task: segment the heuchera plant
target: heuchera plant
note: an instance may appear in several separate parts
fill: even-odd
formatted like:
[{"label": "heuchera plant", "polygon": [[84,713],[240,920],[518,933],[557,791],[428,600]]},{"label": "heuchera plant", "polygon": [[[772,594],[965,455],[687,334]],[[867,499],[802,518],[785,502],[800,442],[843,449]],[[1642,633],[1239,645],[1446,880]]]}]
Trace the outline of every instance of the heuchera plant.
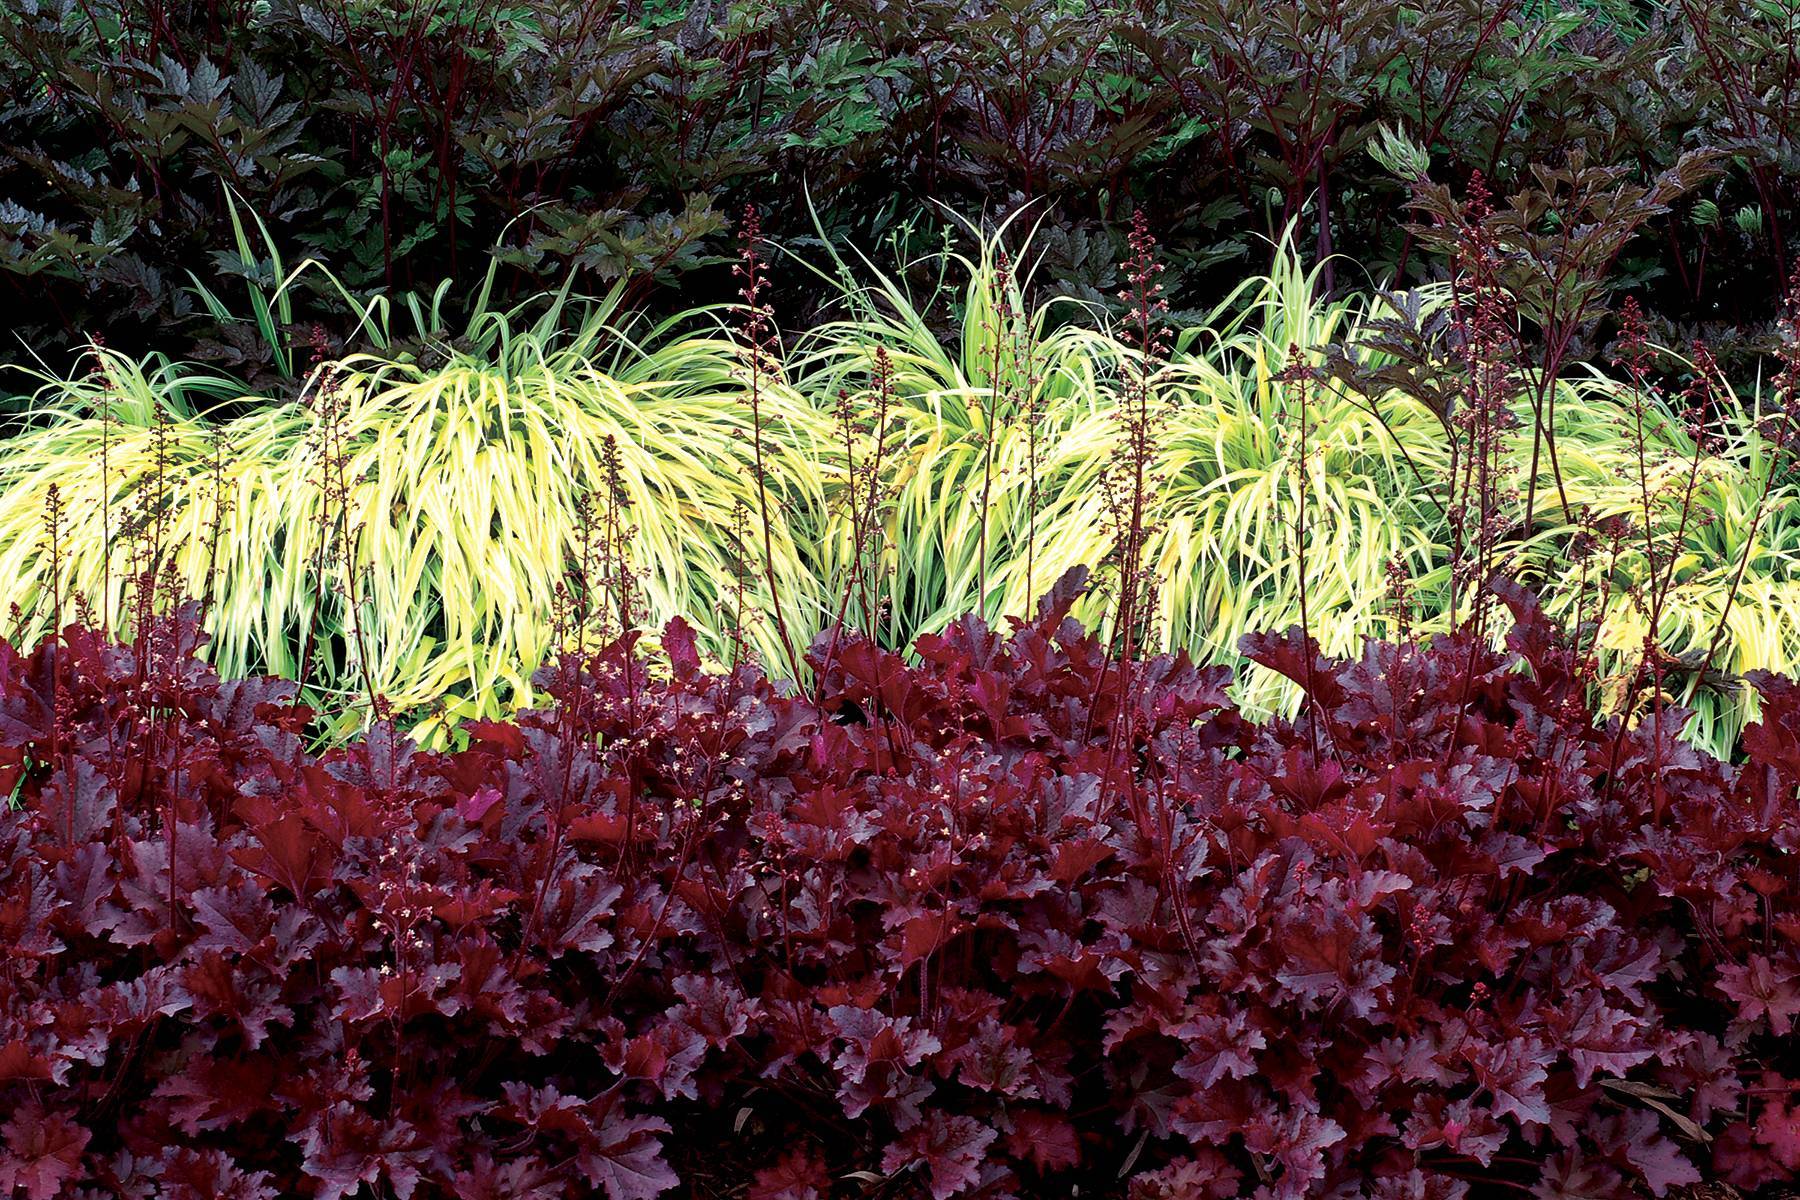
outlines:
[{"label": "heuchera plant", "polygon": [[552,708],[470,728],[466,750],[425,754],[378,725],[360,743],[310,756],[290,684],[218,680],[199,660],[191,608],[124,647],[77,628],[29,652],[0,651],[0,968],[0,1195],[64,1197],[523,1197],[725,1195],[781,1200],[847,1195],[962,1197],[1130,1195],[1134,1200],[1658,1196],[1704,1177],[1753,1186],[1792,1178],[1800,1164],[1800,1060],[1789,1037],[1799,1006],[1800,685],[1763,679],[1763,720],[1746,734],[1741,768],[1706,757],[1676,740],[1677,715],[1631,729],[1595,723],[1575,655],[1524,593],[1504,591],[1517,624],[1506,653],[1457,636],[1327,661],[1297,633],[1251,639],[1250,654],[1310,689],[1297,720],[1252,724],[1232,707],[1226,674],[1171,657],[1138,664],[1126,690],[1101,644],[1066,617],[1080,581],[1064,581],[1035,622],[999,635],[971,619],[918,644],[916,665],[844,633],[814,694],[783,693],[749,667],[709,674],[677,622],[654,663],[630,639],[544,669]]}]

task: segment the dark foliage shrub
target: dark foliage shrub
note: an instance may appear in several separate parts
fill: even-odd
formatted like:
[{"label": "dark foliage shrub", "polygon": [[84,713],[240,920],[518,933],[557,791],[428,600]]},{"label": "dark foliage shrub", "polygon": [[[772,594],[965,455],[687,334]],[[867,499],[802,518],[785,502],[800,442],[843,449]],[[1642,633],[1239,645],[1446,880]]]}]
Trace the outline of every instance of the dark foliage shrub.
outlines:
[{"label": "dark foliage shrub", "polygon": [[630,642],[545,669],[555,707],[472,729],[466,750],[422,754],[379,727],[359,743],[310,757],[287,683],[218,680],[197,659],[192,611],[119,646],[79,629],[27,653],[0,647],[0,784],[15,797],[0,837],[0,1194],[58,1197],[418,1197],[883,1196],[1382,1197],[1659,1195],[1705,1175],[1752,1186],[1791,1178],[1800,1164],[1797,1082],[1800,686],[1769,678],[1741,768],[1703,756],[1676,739],[1677,712],[1628,730],[1593,724],[1576,655],[1520,593],[1509,655],[1455,638],[1327,662],[1293,634],[1252,639],[1255,658],[1305,682],[1312,700],[1297,720],[1250,724],[1233,710],[1224,673],[1168,658],[1117,667],[1065,614],[1075,586],[1065,582],[1035,622],[1003,637],[969,621],[919,643],[916,667],[848,636],[815,650],[819,697],[782,695],[751,669],[705,674],[679,623],[652,664]]},{"label": "dark foliage shrub", "polygon": [[[1131,210],[1144,206],[1172,252],[1170,290],[1178,306],[1210,305],[1267,254],[1261,236],[1290,222],[1331,273],[1334,252],[1359,262],[1372,280],[1413,280],[1438,266],[1395,218],[1411,182],[1382,149],[1388,129],[1422,152],[1433,180],[1460,193],[1477,171],[1503,196],[1532,183],[1534,168],[1607,167],[1646,185],[1686,150],[1713,146],[1733,164],[1716,184],[1662,213],[1617,253],[1616,282],[1653,291],[1657,310],[1686,322],[1763,321],[1791,257],[1800,108],[1792,6],[1733,0],[1307,0],[1189,0],[1113,6],[1082,0],[842,0],[829,5],[621,0],[267,0],[19,0],[0,11],[0,259],[28,344],[49,353],[98,332],[127,350],[166,341],[172,317],[211,360],[254,374],[267,355],[247,324],[217,321],[190,289],[195,276],[228,298],[237,275],[274,288],[269,261],[245,261],[228,235],[227,187],[263,218],[289,263],[316,256],[353,291],[432,289],[445,275],[473,281],[497,246],[511,295],[559,284],[572,268],[594,292],[613,279],[680,281],[687,301],[728,298],[729,214],[758,203],[776,240],[930,238],[912,222],[934,199],[974,218],[1039,203],[1044,275],[1092,300],[1112,294]],[[321,277],[303,278],[297,298],[325,307],[337,294]],[[804,288],[783,309],[804,314]]]}]

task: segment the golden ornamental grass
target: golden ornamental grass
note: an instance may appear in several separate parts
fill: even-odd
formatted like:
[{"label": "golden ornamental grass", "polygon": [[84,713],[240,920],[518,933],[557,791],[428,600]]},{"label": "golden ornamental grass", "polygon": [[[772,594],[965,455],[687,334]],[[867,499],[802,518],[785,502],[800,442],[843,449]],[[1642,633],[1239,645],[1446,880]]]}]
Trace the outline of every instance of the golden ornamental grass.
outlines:
[{"label": "golden ornamental grass", "polygon": [[[19,429],[0,446],[0,607],[19,605],[27,640],[49,624],[46,504],[53,483],[64,507],[61,592],[118,621],[128,612],[133,523],[164,497],[169,562],[189,592],[210,595],[211,658],[226,672],[297,672],[310,636],[317,646],[309,688],[353,724],[363,677],[428,738],[530,700],[529,672],[551,646],[559,591],[580,551],[583,496],[609,504],[604,448],[615,445],[639,618],[652,630],[679,613],[695,625],[713,657],[730,655],[743,588],[745,641],[768,664],[784,661],[766,592],[743,355],[718,311],[621,331],[604,305],[567,329],[486,315],[487,329],[425,365],[396,355],[350,357],[332,369],[350,483],[342,554],[321,579],[321,406],[232,395],[221,377],[95,349],[91,374],[42,382]],[[1119,452],[1118,402],[1131,353],[1096,314],[1066,303],[1028,311],[1021,282],[990,239],[964,260],[956,293],[919,297],[866,262],[820,275],[840,290],[839,316],[792,342],[760,385],[774,574],[794,642],[804,646],[836,613],[858,556],[850,503],[857,467],[879,452],[878,620],[881,640],[898,648],[972,610],[994,620],[1023,613],[1070,566],[1095,568],[1102,583],[1077,615],[1105,625],[1114,534],[1103,479]],[[1146,559],[1156,568],[1155,625],[1161,644],[1231,663],[1241,634],[1295,624],[1304,586],[1314,633],[1331,653],[1353,653],[1364,636],[1390,634],[1386,578],[1396,562],[1411,580],[1422,632],[1448,628],[1448,456],[1442,424],[1412,397],[1352,395],[1334,384],[1311,394],[1303,458],[1295,387],[1277,379],[1294,345],[1318,362],[1378,316],[1363,300],[1318,300],[1314,277],[1285,246],[1275,269],[1178,337],[1153,377],[1159,427]],[[1780,482],[1752,546],[1747,535],[1771,458],[1750,399],[1740,401],[1702,465],[1698,505],[1715,516],[1680,527],[1664,488],[1653,514],[1661,536],[1682,541],[1657,639],[1690,666],[1705,655],[1740,561],[1746,568],[1714,664],[1728,671],[1800,669],[1800,494]],[[1627,670],[1642,643],[1644,562],[1616,554],[1603,572],[1569,569],[1571,526],[1558,507],[1540,507],[1532,526],[1511,531],[1502,561],[1562,615],[1575,614],[1582,585],[1602,591],[1599,639],[1611,671]],[[1556,412],[1565,490],[1583,518],[1636,514],[1643,503],[1620,390],[1598,375],[1566,382]],[[1702,687],[1696,670],[1672,679],[1697,714],[1694,734],[1717,747],[1730,743],[1747,712],[1743,686]],[[1693,448],[1680,421],[1652,412],[1648,470],[1684,471]],[[1292,703],[1287,685],[1253,669],[1238,686],[1252,710]],[[886,424],[872,422],[878,353],[890,365]],[[948,344],[933,331],[933,312],[952,299],[962,318]],[[1523,494],[1530,438],[1511,457],[1512,491]]]}]

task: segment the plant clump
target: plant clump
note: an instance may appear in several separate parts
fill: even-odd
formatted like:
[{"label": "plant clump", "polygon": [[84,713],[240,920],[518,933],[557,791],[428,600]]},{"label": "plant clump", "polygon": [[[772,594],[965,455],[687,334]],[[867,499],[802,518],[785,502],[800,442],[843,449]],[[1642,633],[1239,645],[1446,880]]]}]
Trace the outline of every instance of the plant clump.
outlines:
[{"label": "plant clump", "polygon": [[0,920],[0,1190],[32,1200],[94,1195],[648,1198],[684,1188],[774,1200],[844,1194],[975,1198],[1127,1193],[1134,1198],[1658,1197],[1705,1177],[1749,1187],[1796,1177],[1794,1016],[1799,1015],[1800,686],[1768,677],[1738,767],[1679,742],[1680,712],[1628,728],[1595,720],[1585,659],[1522,590],[1496,592],[1515,622],[1504,651],[1464,632],[1330,659],[1297,630],[1249,639],[1245,654],[1307,689],[1302,718],[1250,720],[1231,703],[1228,671],[1164,655],[1123,666],[1069,615],[1083,584],[1073,575],[1006,634],[970,618],[917,642],[912,663],[847,629],[812,646],[817,693],[778,688],[750,664],[707,672],[685,624],[670,625],[653,660],[631,633],[542,669],[546,708],[469,725],[465,750],[427,752],[384,724],[318,757],[305,751],[291,682],[220,679],[198,659],[197,605],[159,619],[132,645],[81,628],[0,654]]}]

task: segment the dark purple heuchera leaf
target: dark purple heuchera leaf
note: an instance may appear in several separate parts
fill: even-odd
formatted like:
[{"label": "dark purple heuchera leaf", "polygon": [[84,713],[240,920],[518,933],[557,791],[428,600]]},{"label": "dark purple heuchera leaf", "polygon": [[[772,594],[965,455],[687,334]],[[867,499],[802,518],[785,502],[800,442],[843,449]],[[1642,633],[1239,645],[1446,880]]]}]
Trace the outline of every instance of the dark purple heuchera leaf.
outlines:
[{"label": "dark purple heuchera leaf", "polygon": [[1075,1124],[1057,1113],[1023,1107],[1012,1112],[1013,1127],[1006,1140],[1008,1151],[1015,1161],[1029,1163],[1041,1174],[1050,1175],[1079,1166],[1081,1156],[1079,1136]]},{"label": "dark purple heuchera leaf", "polygon": [[904,1169],[920,1169],[927,1174],[931,1200],[947,1200],[970,1189],[980,1178],[980,1168],[985,1152],[998,1136],[997,1131],[969,1117],[932,1112],[922,1123],[887,1148],[881,1160],[882,1170],[891,1174]]},{"label": "dark purple heuchera leaf", "polygon": [[159,1195],[167,1200],[278,1200],[279,1194],[267,1172],[242,1172],[223,1151],[177,1148],[165,1152],[153,1169],[160,1188]]},{"label": "dark purple heuchera leaf", "polygon": [[566,1195],[566,1186],[549,1167],[533,1158],[497,1162],[483,1151],[477,1152],[471,1165],[454,1176],[449,1192],[460,1200],[557,1200]]},{"label": "dark purple heuchera leaf", "polygon": [[1190,1156],[1178,1157],[1161,1169],[1137,1172],[1130,1180],[1130,1200],[1228,1200],[1241,1194],[1242,1172],[1221,1153],[1203,1148]]},{"label": "dark purple heuchera leaf", "polygon": [[1200,1013],[1169,1030],[1186,1049],[1185,1058],[1173,1068],[1176,1074],[1201,1088],[1210,1088],[1223,1078],[1248,1078],[1256,1075],[1256,1052],[1268,1046],[1261,1029],[1252,1023],[1247,1012],[1238,1009],[1228,1015]]},{"label": "dark purple heuchera leaf", "polygon": [[733,979],[711,975],[681,975],[674,980],[673,989],[681,1001],[670,1013],[701,1036],[713,1049],[722,1049],[746,1033],[761,1011],[760,1005],[746,997]]},{"label": "dark purple heuchera leaf", "polygon": [[695,632],[687,622],[678,617],[669,622],[662,635],[663,650],[669,661],[670,667],[677,680],[686,683],[693,681],[701,669],[700,657],[697,649]]},{"label": "dark purple heuchera leaf", "polygon": [[846,631],[813,647],[819,695],[783,692],[749,666],[712,672],[680,622],[663,633],[664,670],[645,662],[632,638],[540,671],[550,707],[468,727],[467,748],[429,754],[380,725],[364,741],[311,757],[289,684],[217,681],[197,659],[193,613],[156,622],[150,655],[81,630],[26,654],[0,645],[0,780],[19,800],[0,823],[0,1195],[46,1200],[92,1195],[259,1200],[278,1195],[645,1200],[679,1189],[810,1200],[875,1185],[934,1200],[1124,1194],[1136,1200],[1463,1200],[1471,1178],[1544,1198],[1661,1196],[1704,1173],[1749,1186],[1800,1172],[1799,1065],[1791,1041],[1800,985],[1800,689],[1769,679],[1741,770],[1687,750],[1651,722],[1603,729],[1587,707],[1578,653],[1525,592],[1501,589],[1518,622],[1506,653],[1459,635],[1334,662],[1296,633],[1249,639],[1247,650],[1310,690],[1298,719],[1249,722],[1232,708],[1224,674],[1169,656],[1123,672],[1067,614],[1085,582],[1073,576],[1006,634],[963,619],[922,643],[915,663]]},{"label": "dark purple heuchera leaf", "polygon": [[1754,1128],[1754,1140],[1760,1146],[1764,1147],[1781,1168],[1790,1172],[1800,1170],[1800,1106],[1790,1106],[1788,1096],[1774,1096],[1764,1102]]},{"label": "dark purple heuchera leaf", "polygon": [[484,787],[457,801],[456,808],[458,815],[471,824],[480,824],[486,816],[502,799],[502,793],[495,787]]},{"label": "dark purple heuchera leaf", "polygon": [[1552,1118],[1544,1090],[1553,1057],[1543,1043],[1532,1037],[1515,1037],[1493,1042],[1473,1044],[1467,1052],[1477,1084],[1488,1093],[1495,1115],[1512,1118],[1523,1127],[1546,1124]]},{"label": "dark purple heuchera leaf", "polygon": [[1446,1150],[1454,1154],[1468,1156],[1484,1167],[1489,1166],[1507,1139],[1507,1130],[1486,1107],[1477,1109],[1471,1097],[1448,1102],[1440,1093],[1424,1097],[1419,1109],[1406,1124],[1403,1143],[1408,1149],[1416,1151]]},{"label": "dark purple heuchera leaf", "polygon": [[1315,1193],[1327,1177],[1325,1152],[1345,1140],[1345,1130],[1334,1121],[1310,1112],[1302,1111],[1288,1114],[1268,1126],[1253,1128],[1245,1138],[1246,1146],[1255,1153],[1268,1156],[1281,1170],[1272,1194],[1282,1200],[1300,1200]]},{"label": "dark purple heuchera leaf", "polygon": [[1589,1131],[1600,1151],[1625,1164],[1636,1173],[1654,1196],[1664,1196],[1672,1188],[1702,1182],[1702,1175],[1671,1139],[1663,1135],[1660,1122],[1655,1112],[1636,1110],[1599,1119]]},{"label": "dark purple heuchera leaf", "polygon": [[774,1165],[757,1170],[747,1193],[747,1200],[826,1200],[830,1193],[831,1181],[823,1161],[807,1148],[801,1147],[786,1152]]},{"label": "dark purple heuchera leaf", "polygon": [[1791,1029],[1794,1017],[1800,1014],[1800,974],[1784,964],[1778,964],[1763,954],[1750,954],[1745,963],[1728,963],[1718,969],[1718,988],[1727,997],[1737,1003],[1740,1020],[1752,1023],[1766,1020],[1771,1030],[1778,1035],[1786,1035]]},{"label": "dark purple heuchera leaf", "polygon": [[654,1088],[663,1099],[682,1097],[696,1099],[694,1073],[707,1048],[705,1039],[690,1027],[676,1021],[665,1021],[654,1026],[646,1033],[634,1037],[609,1039],[602,1052],[602,1059],[612,1071],[623,1078],[641,1082]]},{"label": "dark purple heuchera leaf", "polygon": [[0,1126],[0,1143],[7,1151],[0,1159],[0,1191],[10,1195],[21,1192],[27,1200],[51,1200],[61,1194],[65,1185],[83,1180],[82,1158],[92,1134],[64,1112],[51,1110],[28,1100],[13,1109],[9,1120]]},{"label": "dark purple heuchera leaf", "polygon": [[831,1061],[841,1080],[838,1093],[848,1117],[860,1116],[872,1105],[887,1101],[912,1099],[917,1090],[909,1070],[942,1048],[936,1036],[915,1028],[913,1017],[892,1018],[876,1011],[849,1005],[836,1005],[827,1011],[842,1045]]},{"label": "dark purple heuchera leaf", "polygon": [[1325,909],[1297,909],[1277,928],[1284,962],[1274,975],[1277,982],[1299,999],[1302,1007],[1344,1005],[1359,1018],[1366,1018],[1385,1003],[1388,986],[1397,970],[1380,959],[1380,939],[1367,915],[1353,917],[1344,910],[1341,897],[1327,898]]},{"label": "dark purple heuchera leaf", "polygon": [[648,1200],[679,1181],[661,1157],[661,1143],[655,1134],[668,1132],[669,1125],[657,1118],[626,1114],[615,1091],[589,1101],[561,1094],[552,1086],[539,1089],[509,1083],[505,1088],[508,1117],[539,1136],[565,1147],[586,1182],[605,1191],[610,1200]]},{"label": "dark purple heuchera leaf", "polygon": [[391,1119],[383,1121],[343,1100],[318,1116],[303,1138],[303,1170],[309,1179],[316,1181],[318,1200],[338,1200],[361,1192],[365,1184],[377,1192],[390,1189],[400,1200],[409,1200],[418,1186],[427,1151],[414,1130],[402,1122]]},{"label": "dark purple heuchera leaf", "polygon": [[1742,735],[1742,746],[1750,764],[1749,781],[1766,800],[1774,794],[1771,784],[1790,791],[1800,779],[1800,683],[1761,672],[1752,672],[1747,678],[1759,691],[1761,703],[1760,719],[1747,725]]},{"label": "dark purple heuchera leaf", "polygon": [[50,838],[45,840],[44,849],[54,854],[51,843],[59,837],[63,846],[72,848],[94,840],[110,827],[117,804],[116,791],[111,782],[94,763],[85,758],[74,758],[67,769],[55,771],[43,785],[43,805],[33,811],[36,821],[47,825]]}]

